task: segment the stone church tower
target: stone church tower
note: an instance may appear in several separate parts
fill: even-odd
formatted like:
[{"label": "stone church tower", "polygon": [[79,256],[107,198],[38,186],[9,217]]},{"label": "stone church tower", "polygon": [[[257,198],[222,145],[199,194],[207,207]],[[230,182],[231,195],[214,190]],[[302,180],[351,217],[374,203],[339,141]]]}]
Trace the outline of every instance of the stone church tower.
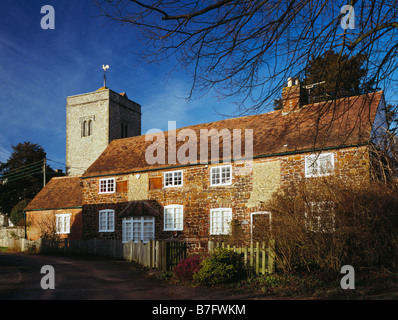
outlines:
[{"label": "stone church tower", "polygon": [[66,171],[67,175],[81,175],[98,157],[112,140],[117,139],[141,135],[141,106],[138,104],[128,99],[125,93],[119,94],[105,87],[103,87],[94,92],[67,97],[66,114]]}]

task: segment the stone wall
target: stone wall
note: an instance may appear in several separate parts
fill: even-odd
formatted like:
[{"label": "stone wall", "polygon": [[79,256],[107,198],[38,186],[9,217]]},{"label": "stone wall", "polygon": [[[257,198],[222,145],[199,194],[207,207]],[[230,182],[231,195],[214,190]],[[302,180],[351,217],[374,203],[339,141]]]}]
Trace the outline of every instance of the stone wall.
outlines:
[{"label": "stone wall", "polygon": [[122,138],[121,133],[121,123],[126,124],[128,129],[127,136],[130,137],[141,135],[141,106],[134,102],[114,92],[109,90],[109,142],[115,139]]},{"label": "stone wall", "polygon": [[[114,239],[121,240],[122,219],[118,215],[126,208],[129,198],[129,185],[128,181],[133,179],[128,175],[122,175],[120,176],[114,176],[115,180],[116,192],[105,194],[99,194],[99,181],[102,179],[107,177],[83,179],[83,197],[82,201],[83,205],[83,218],[82,231],[84,239],[96,238],[104,240],[107,239]],[[115,232],[99,232],[99,216],[98,211],[108,209],[115,210]]]},{"label": "stone wall", "polygon": [[17,239],[24,238],[25,236],[25,231],[24,227],[0,227],[0,239],[5,239],[3,240],[12,239]]},{"label": "stone wall", "polygon": [[9,226],[8,225],[8,216],[5,214],[1,214],[0,212],[0,228],[3,227]]},{"label": "stone wall", "polygon": [[[325,151],[325,153],[333,153],[334,157],[334,173],[333,175],[342,179],[359,179],[361,180],[370,178],[369,157],[368,149],[365,145],[361,147],[354,147],[335,150]],[[313,153],[303,153],[301,154],[291,155],[278,158],[281,160],[281,188],[286,189],[299,182],[304,180],[310,183],[313,178],[305,178],[305,166],[304,164],[306,156]]]},{"label": "stone wall", "polygon": [[[155,231],[156,239],[162,240],[171,239],[180,239],[190,242],[190,251],[203,250],[209,239],[218,240],[216,236],[210,236],[210,209],[217,208],[232,208],[232,218],[239,221],[241,229],[246,235],[250,235],[251,213],[264,210],[264,205],[279,188],[288,188],[294,183],[304,181],[311,182],[313,178],[305,178],[305,156],[310,153],[256,159],[252,162],[232,162],[233,176],[232,184],[224,186],[210,186],[210,168],[214,165],[185,166],[177,170],[183,170],[183,186],[164,188],[163,174],[167,170],[161,170],[136,174],[114,176],[116,184],[123,182],[129,185],[125,188],[121,188],[111,194],[99,194],[99,180],[105,177],[83,179],[83,202],[84,206],[83,233],[87,239],[91,237],[113,239],[121,239],[121,219],[118,215],[131,200],[149,200],[156,204],[155,206],[161,215],[155,219]],[[334,175],[349,179],[368,177],[369,168],[367,149],[363,147],[329,151],[334,153]],[[164,231],[163,211],[165,206],[174,204],[183,206],[183,231]],[[103,209],[114,209],[116,217],[116,228],[114,233],[98,233],[98,211]]]},{"label": "stone wall", "polygon": [[17,239],[24,238],[25,234],[25,230],[24,227],[20,226],[9,226],[9,222],[8,217],[6,214],[0,214],[0,239],[6,240],[11,239]]}]

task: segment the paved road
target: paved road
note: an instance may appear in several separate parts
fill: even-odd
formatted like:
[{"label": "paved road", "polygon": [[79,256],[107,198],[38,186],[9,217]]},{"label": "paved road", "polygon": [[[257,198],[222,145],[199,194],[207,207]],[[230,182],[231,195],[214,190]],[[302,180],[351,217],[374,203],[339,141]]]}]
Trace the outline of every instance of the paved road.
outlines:
[{"label": "paved road", "polygon": [[[34,255],[0,253],[0,300],[101,300],[105,299],[118,300],[183,300],[250,299],[250,297],[236,295],[223,291],[204,288],[192,288],[168,284],[142,271],[135,263],[94,257],[85,257]],[[45,275],[40,273],[43,265],[51,265],[55,271],[55,289],[43,290],[39,284]]]}]

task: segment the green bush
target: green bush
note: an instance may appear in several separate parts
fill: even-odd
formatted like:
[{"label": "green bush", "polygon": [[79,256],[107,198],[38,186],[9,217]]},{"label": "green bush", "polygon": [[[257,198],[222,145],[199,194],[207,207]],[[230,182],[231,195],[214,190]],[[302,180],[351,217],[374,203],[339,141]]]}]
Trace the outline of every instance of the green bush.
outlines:
[{"label": "green bush", "polygon": [[10,219],[13,224],[16,225],[23,225],[24,223],[24,216],[23,211],[28,204],[29,204],[31,200],[29,199],[24,199],[15,205],[11,211],[10,215]]},{"label": "green bush", "polygon": [[194,281],[202,285],[211,286],[227,283],[237,280],[241,272],[239,255],[232,250],[222,249],[218,249],[215,253],[211,255],[207,258],[201,263],[201,269],[196,273],[193,276]]}]

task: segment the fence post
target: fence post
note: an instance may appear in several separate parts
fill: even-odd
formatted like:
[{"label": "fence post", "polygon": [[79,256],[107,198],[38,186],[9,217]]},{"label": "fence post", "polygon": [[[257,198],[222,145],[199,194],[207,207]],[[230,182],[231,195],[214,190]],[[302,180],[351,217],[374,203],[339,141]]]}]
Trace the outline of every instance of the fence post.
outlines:
[{"label": "fence post", "polygon": [[42,243],[43,239],[39,238],[41,239],[39,239],[35,241],[34,241],[36,248],[40,254],[41,252],[42,254]]},{"label": "fence post", "polygon": [[159,268],[160,266],[160,243],[157,239],[155,242],[155,268]]},{"label": "fence post", "polygon": [[161,252],[162,267],[162,271],[167,271],[167,241],[162,241]]},{"label": "fence post", "polygon": [[275,240],[270,240],[269,246],[268,249],[268,273],[273,273],[274,269],[275,255]]},{"label": "fence post", "polygon": [[262,253],[262,264],[261,273],[264,275],[266,272],[265,262],[266,258],[266,253],[267,253],[265,249],[265,244],[266,243],[262,242],[261,255]]},{"label": "fence post", "polygon": [[255,258],[256,269],[254,270],[256,270],[256,274],[259,274],[259,263],[260,259],[259,254],[259,242],[256,242]]},{"label": "fence post", "polygon": [[153,241],[151,240],[147,242],[147,247],[148,263],[148,267],[151,268],[153,267]]},{"label": "fence post", "polygon": [[250,266],[253,267],[254,260],[253,257],[253,252],[254,254],[253,250],[254,251],[253,247],[253,243],[251,241],[250,248],[250,259],[249,257],[250,261]]},{"label": "fence post", "polygon": [[154,240],[150,241],[152,242],[152,248],[151,246],[152,253],[151,251],[152,259],[152,263],[151,267],[154,268],[156,268],[156,241]]}]

